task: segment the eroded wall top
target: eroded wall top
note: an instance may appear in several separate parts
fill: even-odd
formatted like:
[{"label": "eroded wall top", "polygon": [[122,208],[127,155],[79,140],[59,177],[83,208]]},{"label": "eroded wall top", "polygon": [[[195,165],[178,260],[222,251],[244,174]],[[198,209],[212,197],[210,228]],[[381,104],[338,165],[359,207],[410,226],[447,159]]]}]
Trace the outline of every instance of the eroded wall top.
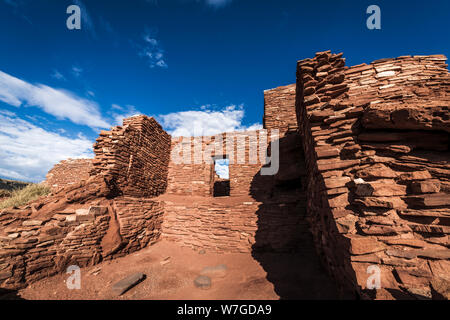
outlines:
[{"label": "eroded wall top", "polygon": [[170,146],[171,140],[170,135],[165,132],[157,121],[150,117],[143,116],[135,116],[124,120],[124,125],[115,127],[108,131],[101,131],[100,136],[94,146],[95,157],[93,161],[94,168],[92,174],[101,174],[116,187],[118,193],[125,195],[140,197],[147,197],[156,196],[165,192],[167,185],[167,173],[170,155]]}]

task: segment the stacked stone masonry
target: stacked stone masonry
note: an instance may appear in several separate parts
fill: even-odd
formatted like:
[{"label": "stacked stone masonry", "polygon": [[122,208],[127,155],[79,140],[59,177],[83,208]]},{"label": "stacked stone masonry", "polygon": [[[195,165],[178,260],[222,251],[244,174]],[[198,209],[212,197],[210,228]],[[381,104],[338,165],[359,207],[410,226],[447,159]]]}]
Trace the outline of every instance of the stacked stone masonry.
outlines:
[{"label": "stacked stone masonry", "polygon": [[[162,197],[165,202],[165,214],[162,233],[165,238],[195,249],[207,249],[219,252],[250,252],[263,247],[267,250],[276,251],[288,251],[302,244],[298,241],[308,232],[304,218],[306,202],[305,190],[299,181],[306,176],[303,160],[301,141],[296,132],[280,137],[278,130],[274,134],[270,129],[245,132],[232,132],[210,137],[175,137],[172,142],[172,160],[169,166],[167,194]],[[211,160],[215,157],[227,157],[230,161],[229,169],[230,183],[230,197],[213,198],[214,164]],[[279,146],[280,153],[279,168],[277,175],[261,175],[261,170],[264,166],[268,150],[270,151],[274,142]],[[287,192],[281,187],[289,182],[294,182]],[[281,231],[285,237],[279,237]]]},{"label": "stacked stone masonry", "polygon": [[212,185],[214,173],[214,165],[213,158],[225,157],[229,159],[230,196],[250,195],[250,188],[253,177],[258,173],[265,162],[267,147],[262,148],[258,146],[269,146],[271,141],[278,139],[276,135],[272,135],[270,131],[264,130],[245,132],[227,132],[216,136],[196,137],[176,137],[172,139],[172,160],[169,165],[167,194],[192,195],[211,197],[212,193]]},{"label": "stacked stone masonry", "polygon": [[[52,194],[20,208],[6,209],[0,212],[0,288],[17,288],[65,270],[68,265],[86,266],[133,252],[164,238],[192,248],[220,252],[295,251],[313,241],[324,265],[344,292],[351,291],[365,299],[449,298],[450,294],[450,162],[449,140],[450,128],[450,78],[445,56],[405,56],[393,59],[384,59],[348,68],[342,55],[325,51],[297,63],[297,83],[264,91],[264,130],[226,133],[211,137],[182,138],[169,136],[153,118],[138,116],[125,119],[123,125],[101,133],[94,146],[95,158],[91,160],[69,160],[58,165],[48,173],[47,183],[53,187]],[[229,157],[230,197],[213,197],[214,177],[213,158]],[[274,175],[261,175],[262,170],[273,163],[263,161],[275,145],[279,146],[279,171]],[[381,271],[381,289],[368,289],[368,280],[374,267]],[[226,148],[231,141],[240,141],[234,149]],[[267,138],[267,145],[259,143]]]},{"label": "stacked stone masonry", "polygon": [[17,289],[37,280],[66,271],[67,266],[74,265],[81,267],[92,265],[104,260],[115,258],[140,249],[158,240],[163,216],[163,203],[149,199],[121,197],[109,199],[110,191],[106,183],[97,177],[75,186],[65,188],[22,209],[5,209],[0,216],[1,229],[0,234],[0,284],[1,288]]},{"label": "stacked stone masonry", "polygon": [[[450,80],[445,57],[440,55],[430,56],[407,56],[376,61],[370,64],[347,68],[341,54],[320,52],[313,59],[299,60],[297,70],[297,89],[296,110],[303,137],[307,168],[309,173],[307,211],[317,248],[330,272],[340,284],[356,290],[360,296],[372,298],[448,298],[450,285],[449,217],[450,213],[450,171],[449,134]],[[381,290],[367,289],[368,269],[372,265],[377,266],[381,272]]]},{"label": "stacked stone masonry", "polygon": [[92,169],[92,159],[68,159],[62,161],[54,166],[48,173],[46,176],[46,183],[51,189],[56,190],[63,188],[69,185],[74,184],[82,180],[87,180]]},{"label": "stacked stone masonry", "polygon": [[296,96],[296,84],[286,86],[282,86],[277,88],[264,91],[264,115],[263,122],[264,128],[271,129],[278,129],[282,135],[288,131],[295,132],[298,128],[298,124],[296,116],[295,108],[294,108]]},{"label": "stacked stone masonry", "polygon": [[[0,288],[16,289],[43,278],[66,271],[67,267],[71,265],[83,267],[95,264],[101,261],[118,257],[143,248],[159,240],[165,204],[155,198],[148,198],[164,192],[167,186],[167,173],[170,145],[170,137],[154,119],[143,116],[124,119],[124,125],[102,132],[94,147],[97,156],[92,160],[93,166],[84,166],[70,161],[58,164],[52,171],[55,175],[49,175],[50,181],[64,182],[66,185],[60,188],[54,188],[52,194],[20,208],[4,209],[0,213]],[[91,167],[89,177],[80,176],[78,182],[74,177],[70,178],[70,183],[63,179],[63,172],[70,166],[78,168],[82,167],[85,173],[87,167]]]},{"label": "stacked stone masonry", "polygon": [[94,146],[95,157],[93,161],[93,172],[90,174],[100,174],[117,187],[117,192],[124,195],[138,197],[147,197],[156,196],[165,192],[167,185],[167,176],[169,160],[170,142],[170,137],[154,119],[143,116],[136,116],[124,120],[124,126],[113,127],[111,131],[101,131],[100,136]]}]

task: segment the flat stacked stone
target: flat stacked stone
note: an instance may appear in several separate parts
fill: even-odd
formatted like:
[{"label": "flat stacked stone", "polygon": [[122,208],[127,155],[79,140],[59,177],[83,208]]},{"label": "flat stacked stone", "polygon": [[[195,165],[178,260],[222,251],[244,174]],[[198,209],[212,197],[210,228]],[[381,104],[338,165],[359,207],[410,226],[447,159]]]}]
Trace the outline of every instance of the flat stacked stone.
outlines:
[{"label": "flat stacked stone", "polygon": [[[337,55],[328,51],[317,53],[314,58],[299,61],[297,68],[297,114],[303,139],[309,177],[308,188],[308,212],[317,248],[329,270],[342,285],[366,297],[393,298],[389,292],[396,291],[419,298],[431,298],[440,295],[435,287],[449,287],[449,269],[449,225],[447,219],[450,210],[449,193],[450,169],[449,136],[450,80],[445,57],[441,55],[425,56],[408,56],[377,61],[370,64],[346,68],[341,54]],[[367,290],[367,280],[370,275],[367,271],[369,265],[377,265],[381,271],[381,290],[376,291]]]}]

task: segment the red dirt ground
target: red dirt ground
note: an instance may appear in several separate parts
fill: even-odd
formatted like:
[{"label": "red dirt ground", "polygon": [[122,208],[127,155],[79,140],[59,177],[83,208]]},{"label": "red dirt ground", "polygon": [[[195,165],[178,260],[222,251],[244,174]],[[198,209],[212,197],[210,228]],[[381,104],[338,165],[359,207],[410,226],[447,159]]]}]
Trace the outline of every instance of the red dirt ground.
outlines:
[{"label": "red dirt ground", "polygon": [[[289,268],[289,266],[298,266],[301,261],[302,257],[295,254],[264,254],[263,259],[276,263],[277,267],[276,277],[268,275],[261,265],[254,259],[250,253],[238,253],[220,254],[207,252],[203,254],[167,241],[161,241],[156,244],[145,249],[115,260],[104,262],[95,266],[81,269],[81,289],[68,290],[65,281],[70,275],[62,274],[45,279],[33,284],[17,293],[19,298],[26,299],[121,299],[153,299],[186,299],[190,300],[201,299],[280,299],[280,294],[283,298],[316,299],[333,299],[337,297],[333,284],[316,263],[305,262],[301,268]],[[200,273],[203,268],[209,266],[215,266],[224,263],[228,268],[225,277],[212,277],[212,286],[208,290],[196,288],[193,281]],[[113,284],[136,272],[143,272],[147,278],[121,296],[116,295],[110,290]],[[92,273],[100,268],[99,274]],[[167,258],[169,262],[164,264]]]}]

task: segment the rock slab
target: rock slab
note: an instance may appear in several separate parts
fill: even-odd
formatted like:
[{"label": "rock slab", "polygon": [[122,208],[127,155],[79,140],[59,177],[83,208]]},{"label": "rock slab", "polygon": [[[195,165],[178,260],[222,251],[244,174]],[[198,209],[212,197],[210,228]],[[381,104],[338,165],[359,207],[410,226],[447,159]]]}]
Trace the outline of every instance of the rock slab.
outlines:
[{"label": "rock slab", "polygon": [[145,279],[145,274],[141,273],[135,273],[123,279],[116,283],[112,286],[112,290],[115,294],[120,296],[133,287]]}]

